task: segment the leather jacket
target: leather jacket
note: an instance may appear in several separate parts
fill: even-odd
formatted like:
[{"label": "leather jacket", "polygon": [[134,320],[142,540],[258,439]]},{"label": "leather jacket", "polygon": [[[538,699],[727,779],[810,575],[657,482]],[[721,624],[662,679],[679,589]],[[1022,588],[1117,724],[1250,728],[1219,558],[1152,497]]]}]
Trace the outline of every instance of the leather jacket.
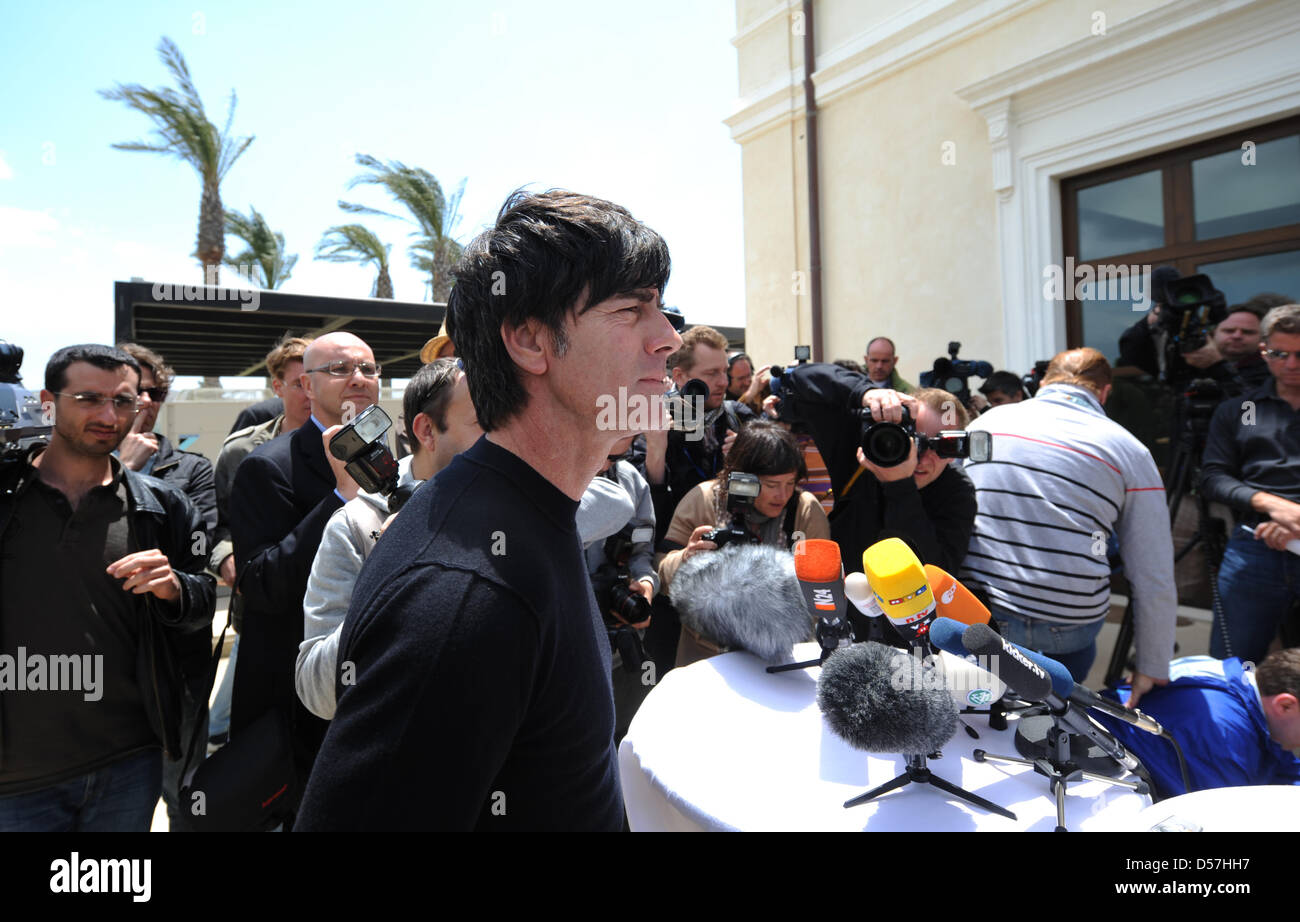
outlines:
[{"label": "leather jacket", "polygon": [[[152,477],[124,469],[128,498],[131,552],[158,547],[165,554],[181,585],[180,597],[174,605],[162,602],[149,592],[134,596],[147,616],[141,618],[137,655],[137,675],[149,678],[149,685],[144,689],[148,721],[169,759],[181,758],[180,729],[185,697],[184,685],[175,650],[178,638],[196,631],[210,631],[215,608],[215,579],[206,572],[206,527],[198,510],[179,489]],[[31,456],[24,460],[7,460],[0,468],[0,540],[8,528],[17,500],[37,476],[37,469],[30,464]],[[3,602],[3,587],[0,587],[0,606]],[[5,736],[0,724],[0,742]]]}]

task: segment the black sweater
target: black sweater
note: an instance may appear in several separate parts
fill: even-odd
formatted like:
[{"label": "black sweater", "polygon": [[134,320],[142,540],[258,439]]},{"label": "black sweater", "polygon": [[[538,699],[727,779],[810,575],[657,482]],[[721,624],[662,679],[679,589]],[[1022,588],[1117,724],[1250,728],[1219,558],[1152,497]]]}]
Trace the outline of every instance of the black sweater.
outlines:
[{"label": "black sweater", "polygon": [[866,376],[827,363],[793,366],[787,373],[796,398],[796,412],[811,433],[826,464],[836,499],[830,518],[833,538],[840,545],[846,572],[861,571],[863,550],[880,540],[896,536],[907,542],[923,563],[932,563],[956,575],[966,554],[977,508],[974,486],[962,470],[951,464],[926,488],[918,490],[913,478],[883,484],[865,469],[846,495],[845,487],[859,468],[855,451],[860,442],[861,422],[848,412],[859,407],[868,385]]},{"label": "black sweater", "polygon": [[339,670],[355,669],[355,684],[342,686],[336,714],[317,759],[298,817],[298,830],[389,829],[621,829],[623,813],[613,740],[614,720],[608,641],[596,608],[574,523],[577,505],[516,456],[484,438],[415,494],[376,545],[358,580],[340,640]]}]

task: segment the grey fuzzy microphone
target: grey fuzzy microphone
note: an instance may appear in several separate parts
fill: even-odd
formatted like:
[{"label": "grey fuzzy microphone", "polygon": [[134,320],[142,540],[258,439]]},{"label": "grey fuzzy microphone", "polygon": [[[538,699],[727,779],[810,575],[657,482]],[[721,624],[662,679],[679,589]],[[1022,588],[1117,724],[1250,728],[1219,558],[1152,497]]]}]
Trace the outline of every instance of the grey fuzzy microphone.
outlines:
[{"label": "grey fuzzy microphone", "polygon": [[910,754],[927,754],[939,750],[955,734],[958,724],[957,710],[951,695],[940,683],[938,688],[917,687],[914,677],[913,658],[905,651],[873,642],[865,642],[837,650],[823,663],[818,683],[818,705],[831,731],[855,749],[871,752]]},{"label": "grey fuzzy microphone", "polygon": [[794,644],[810,640],[813,626],[795,571],[792,553],[764,545],[742,544],[693,555],[674,574],[669,594],[683,624],[719,644],[746,650],[772,664],[790,661]]}]

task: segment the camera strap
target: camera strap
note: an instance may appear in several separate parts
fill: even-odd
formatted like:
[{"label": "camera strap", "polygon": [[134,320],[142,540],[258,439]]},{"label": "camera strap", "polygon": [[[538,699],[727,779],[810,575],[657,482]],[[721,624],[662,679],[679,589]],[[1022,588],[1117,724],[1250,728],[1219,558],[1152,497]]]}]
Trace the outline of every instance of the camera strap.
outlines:
[{"label": "camera strap", "polygon": [[862,466],[859,466],[857,470],[844,487],[843,490],[835,494],[837,498],[847,496],[850,490],[865,470]]}]

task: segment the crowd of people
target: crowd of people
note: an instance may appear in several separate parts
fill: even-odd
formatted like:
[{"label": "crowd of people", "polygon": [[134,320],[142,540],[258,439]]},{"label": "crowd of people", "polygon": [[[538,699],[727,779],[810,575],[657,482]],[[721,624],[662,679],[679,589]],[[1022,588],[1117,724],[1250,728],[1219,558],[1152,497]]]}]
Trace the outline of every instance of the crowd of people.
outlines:
[{"label": "crowd of people", "polygon": [[[661,302],[671,263],[665,241],[614,203],[556,190],[515,194],[456,264],[445,329],[420,352],[424,363],[403,392],[399,486],[405,503],[363,489],[327,446],[356,415],[378,401],[381,368],[368,344],[349,332],[281,339],[265,359],[276,398],[241,414],[214,464],[152,431],[173,377],[164,357],[137,344],[67,346],[49,359],[40,398],[54,420],[48,446],[4,467],[0,485],[1,652],[12,657],[99,656],[98,697],[46,680],[41,693],[0,695],[0,829],[147,829],[161,793],[173,830],[213,828],[225,806],[201,780],[222,771],[230,791],[247,775],[284,779],[256,817],[264,828],[623,829],[615,746],[644,695],[668,671],[728,648],[680,622],[669,595],[676,571],[687,558],[719,552],[715,529],[785,550],[801,538],[833,538],[851,572],[871,544],[895,536],[981,594],[1003,636],[1060,660],[1080,683],[1092,667],[1117,565],[1132,585],[1136,655],[1123,698],[1187,723],[1230,712],[1234,717],[1188,728],[1208,754],[1225,745],[1242,754],[1232,771],[1217,765],[1208,785],[1300,782],[1300,649],[1269,650],[1300,591],[1300,460],[1300,304],[1234,308],[1191,364],[1236,388],[1211,421],[1202,488],[1238,515],[1222,568],[1211,653],[1218,666],[1192,669],[1174,659],[1174,552],[1162,476],[1146,444],[1105,412],[1116,373],[1102,353],[1083,347],[1053,356],[1031,394],[1020,374],[998,370],[965,402],[949,391],[905,382],[890,338],[873,337],[858,360],[761,366],[707,325],[689,328]],[[605,396],[655,401],[693,393],[699,409],[635,432],[610,430],[596,410]],[[236,642],[209,710],[216,583],[229,587]],[[909,425],[910,450],[887,465],[863,454],[863,427],[888,422]],[[992,458],[958,459],[934,449],[941,431],[990,432]],[[1126,335],[1121,362],[1147,362],[1141,327]],[[855,620],[857,639],[888,640],[885,619]],[[196,775],[205,747],[224,755]]]}]

